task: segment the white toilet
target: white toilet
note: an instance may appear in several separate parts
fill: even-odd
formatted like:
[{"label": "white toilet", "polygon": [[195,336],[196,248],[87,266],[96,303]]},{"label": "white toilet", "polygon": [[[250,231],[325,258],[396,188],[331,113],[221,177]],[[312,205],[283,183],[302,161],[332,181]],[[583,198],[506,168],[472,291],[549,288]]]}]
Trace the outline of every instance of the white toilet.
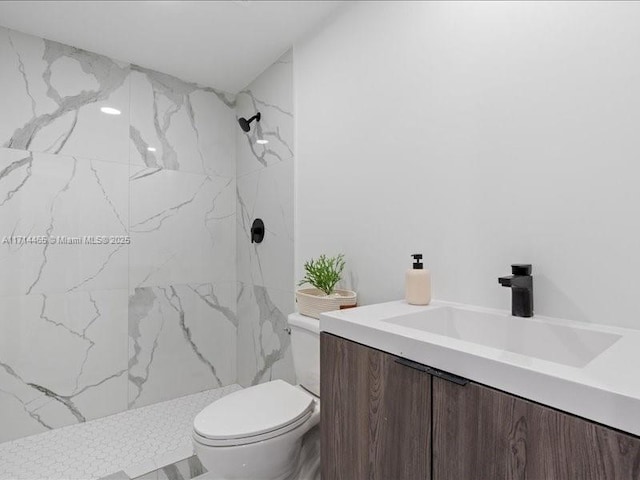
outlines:
[{"label": "white toilet", "polygon": [[298,459],[303,435],[318,423],[320,418],[319,333],[319,320],[292,313],[288,318],[290,328],[293,359],[299,385],[294,386],[280,379],[250,387],[226,396],[206,407],[195,417],[193,437],[196,454],[209,473],[206,478],[227,479],[284,479],[292,473]]}]

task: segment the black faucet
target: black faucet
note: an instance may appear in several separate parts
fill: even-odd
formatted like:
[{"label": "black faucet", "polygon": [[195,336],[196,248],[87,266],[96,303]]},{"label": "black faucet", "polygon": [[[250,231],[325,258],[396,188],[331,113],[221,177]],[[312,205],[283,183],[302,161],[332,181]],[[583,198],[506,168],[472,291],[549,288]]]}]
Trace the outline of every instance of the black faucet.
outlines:
[{"label": "black faucet", "polygon": [[511,288],[512,294],[512,315],[519,317],[533,317],[533,280],[531,275],[532,269],[532,264],[512,264],[512,276],[500,277],[498,280],[502,286]]}]

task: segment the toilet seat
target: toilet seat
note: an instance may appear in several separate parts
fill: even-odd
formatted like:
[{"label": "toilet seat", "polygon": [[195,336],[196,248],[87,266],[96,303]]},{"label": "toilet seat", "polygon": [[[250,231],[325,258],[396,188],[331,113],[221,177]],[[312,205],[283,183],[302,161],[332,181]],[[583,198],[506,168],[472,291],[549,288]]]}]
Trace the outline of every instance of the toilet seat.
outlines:
[{"label": "toilet seat", "polygon": [[263,441],[283,434],[293,430],[307,421],[312,414],[315,406],[314,396],[281,380],[276,380],[248,388],[228,395],[213,403],[200,412],[194,421],[194,440],[204,445],[215,447],[242,445]]},{"label": "toilet seat", "polygon": [[194,431],[193,437],[195,441],[203,445],[214,447],[223,447],[247,445],[271,439],[289,432],[296,429],[301,425],[308,421],[312,414],[310,411],[308,414],[294,422],[280,429],[257,435],[239,438],[227,439],[212,439],[201,435]]}]

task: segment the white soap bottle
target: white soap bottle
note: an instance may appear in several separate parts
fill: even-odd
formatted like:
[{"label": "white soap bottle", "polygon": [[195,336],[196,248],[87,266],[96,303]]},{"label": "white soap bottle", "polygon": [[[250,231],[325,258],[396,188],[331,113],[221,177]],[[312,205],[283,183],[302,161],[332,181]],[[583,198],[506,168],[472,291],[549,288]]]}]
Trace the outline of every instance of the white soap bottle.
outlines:
[{"label": "white soap bottle", "polygon": [[412,269],[407,270],[406,274],[405,293],[406,300],[409,304],[416,305],[428,305],[431,300],[431,280],[430,271],[424,268],[423,264],[421,262],[423,255],[421,254],[413,254],[414,261]]}]

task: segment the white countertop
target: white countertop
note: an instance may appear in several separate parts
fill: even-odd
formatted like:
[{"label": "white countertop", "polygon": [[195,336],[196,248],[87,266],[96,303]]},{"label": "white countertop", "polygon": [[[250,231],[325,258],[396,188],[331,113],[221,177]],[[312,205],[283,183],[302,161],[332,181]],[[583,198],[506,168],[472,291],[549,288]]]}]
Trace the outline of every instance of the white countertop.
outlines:
[{"label": "white countertop", "polygon": [[[325,313],[320,316],[320,330],[399,356],[458,375],[477,382],[640,436],[640,330],[635,330],[536,316],[533,320],[620,335],[620,339],[583,367],[575,367],[557,363],[386,322],[391,318],[445,306],[456,306],[452,303],[435,301],[428,306],[412,306],[403,301],[390,302]],[[496,310],[472,307],[480,311],[506,313]]]}]

